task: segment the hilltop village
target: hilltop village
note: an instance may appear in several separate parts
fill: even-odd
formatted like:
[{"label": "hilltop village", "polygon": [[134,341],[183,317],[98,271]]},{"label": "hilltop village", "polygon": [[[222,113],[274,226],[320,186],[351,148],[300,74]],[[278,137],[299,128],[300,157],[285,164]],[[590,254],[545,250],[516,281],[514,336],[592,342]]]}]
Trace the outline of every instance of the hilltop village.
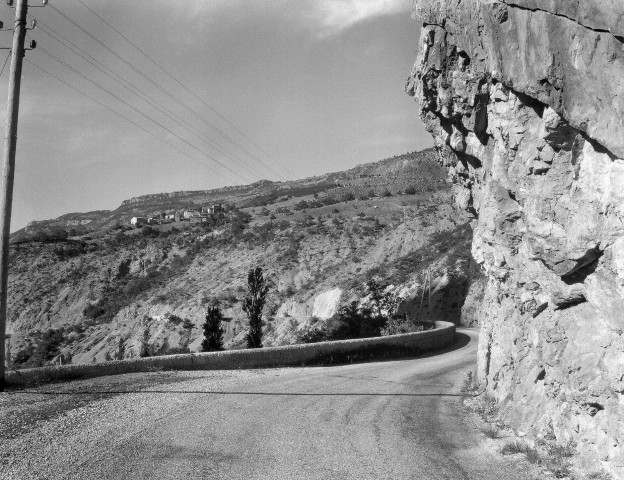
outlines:
[{"label": "hilltop village", "polygon": [[165,211],[156,216],[148,217],[144,217],[136,216],[131,218],[130,223],[132,226],[153,225],[157,225],[185,221],[192,223],[206,224],[210,225],[222,223],[225,218],[225,211],[222,203],[208,206],[202,206],[199,210],[195,209],[190,209],[179,211]]}]

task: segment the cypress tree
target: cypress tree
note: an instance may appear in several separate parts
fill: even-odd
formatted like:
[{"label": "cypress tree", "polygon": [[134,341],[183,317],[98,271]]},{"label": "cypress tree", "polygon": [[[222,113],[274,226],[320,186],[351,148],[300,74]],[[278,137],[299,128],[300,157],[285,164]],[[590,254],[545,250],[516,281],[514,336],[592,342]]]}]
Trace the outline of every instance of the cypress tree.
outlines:
[{"label": "cypress tree", "polygon": [[249,330],[247,334],[247,348],[262,348],[262,312],[265,304],[268,291],[268,287],[261,268],[258,267],[249,271],[248,276],[248,293],[243,302],[242,306],[249,319]]},{"label": "cypress tree", "polygon": [[218,306],[209,306],[205,318],[206,320],[203,326],[204,334],[204,339],[201,345],[202,351],[206,352],[223,350],[223,329],[221,325],[223,318],[222,312]]}]

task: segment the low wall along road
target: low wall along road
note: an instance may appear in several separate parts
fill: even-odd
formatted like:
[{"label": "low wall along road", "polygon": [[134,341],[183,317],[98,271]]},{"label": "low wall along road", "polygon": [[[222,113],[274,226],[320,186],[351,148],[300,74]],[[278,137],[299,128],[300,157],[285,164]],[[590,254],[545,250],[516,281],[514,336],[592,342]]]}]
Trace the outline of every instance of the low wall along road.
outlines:
[{"label": "low wall along road", "polygon": [[56,366],[10,371],[6,375],[6,385],[22,386],[52,381],[74,379],[159,370],[225,370],[263,368],[283,366],[299,366],[303,364],[338,363],[375,358],[400,357],[444,348],[455,342],[455,324],[438,321],[434,330],[381,337],[304,344],[256,349],[184,354],[113,361],[94,364],[85,364]]}]

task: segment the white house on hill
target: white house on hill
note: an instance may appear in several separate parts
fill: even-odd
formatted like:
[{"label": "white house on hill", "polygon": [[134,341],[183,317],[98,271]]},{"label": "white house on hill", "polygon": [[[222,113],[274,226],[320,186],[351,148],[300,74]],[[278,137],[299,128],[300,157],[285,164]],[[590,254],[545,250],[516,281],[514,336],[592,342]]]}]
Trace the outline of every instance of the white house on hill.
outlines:
[{"label": "white house on hill", "polygon": [[187,210],[183,212],[183,216],[185,219],[189,219],[193,217],[200,216],[200,212],[196,210]]},{"label": "white house on hill", "polygon": [[132,226],[133,225],[135,226],[137,225],[144,224],[148,222],[148,219],[144,217],[133,217],[130,222]]}]

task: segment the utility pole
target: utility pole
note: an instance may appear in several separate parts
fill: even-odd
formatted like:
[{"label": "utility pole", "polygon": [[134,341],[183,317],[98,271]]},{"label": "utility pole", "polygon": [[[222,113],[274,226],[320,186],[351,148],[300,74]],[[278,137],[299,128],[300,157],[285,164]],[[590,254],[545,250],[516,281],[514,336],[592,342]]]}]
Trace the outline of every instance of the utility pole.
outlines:
[{"label": "utility pole", "polygon": [[18,116],[22,68],[25,42],[28,0],[17,0],[15,11],[15,25],[11,53],[10,76],[8,93],[7,114],[2,181],[0,197],[0,223],[2,227],[2,235],[0,241],[0,391],[4,391],[5,385],[5,361],[6,357],[5,346],[7,315],[9,240],[11,220],[13,190],[17,139]]},{"label": "utility pole", "polygon": [[429,283],[428,288],[429,286],[428,293],[428,313],[429,321],[431,321],[431,313],[432,309],[431,300],[431,267],[429,264],[428,269],[428,281]]},{"label": "utility pole", "polygon": [[424,300],[424,298],[427,286],[427,281],[428,283],[429,279],[430,270],[428,266],[426,276],[423,282],[422,286],[421,299],[418,314],[418,321],[422,323],[423,321],[422,312],[422,308]]}]

